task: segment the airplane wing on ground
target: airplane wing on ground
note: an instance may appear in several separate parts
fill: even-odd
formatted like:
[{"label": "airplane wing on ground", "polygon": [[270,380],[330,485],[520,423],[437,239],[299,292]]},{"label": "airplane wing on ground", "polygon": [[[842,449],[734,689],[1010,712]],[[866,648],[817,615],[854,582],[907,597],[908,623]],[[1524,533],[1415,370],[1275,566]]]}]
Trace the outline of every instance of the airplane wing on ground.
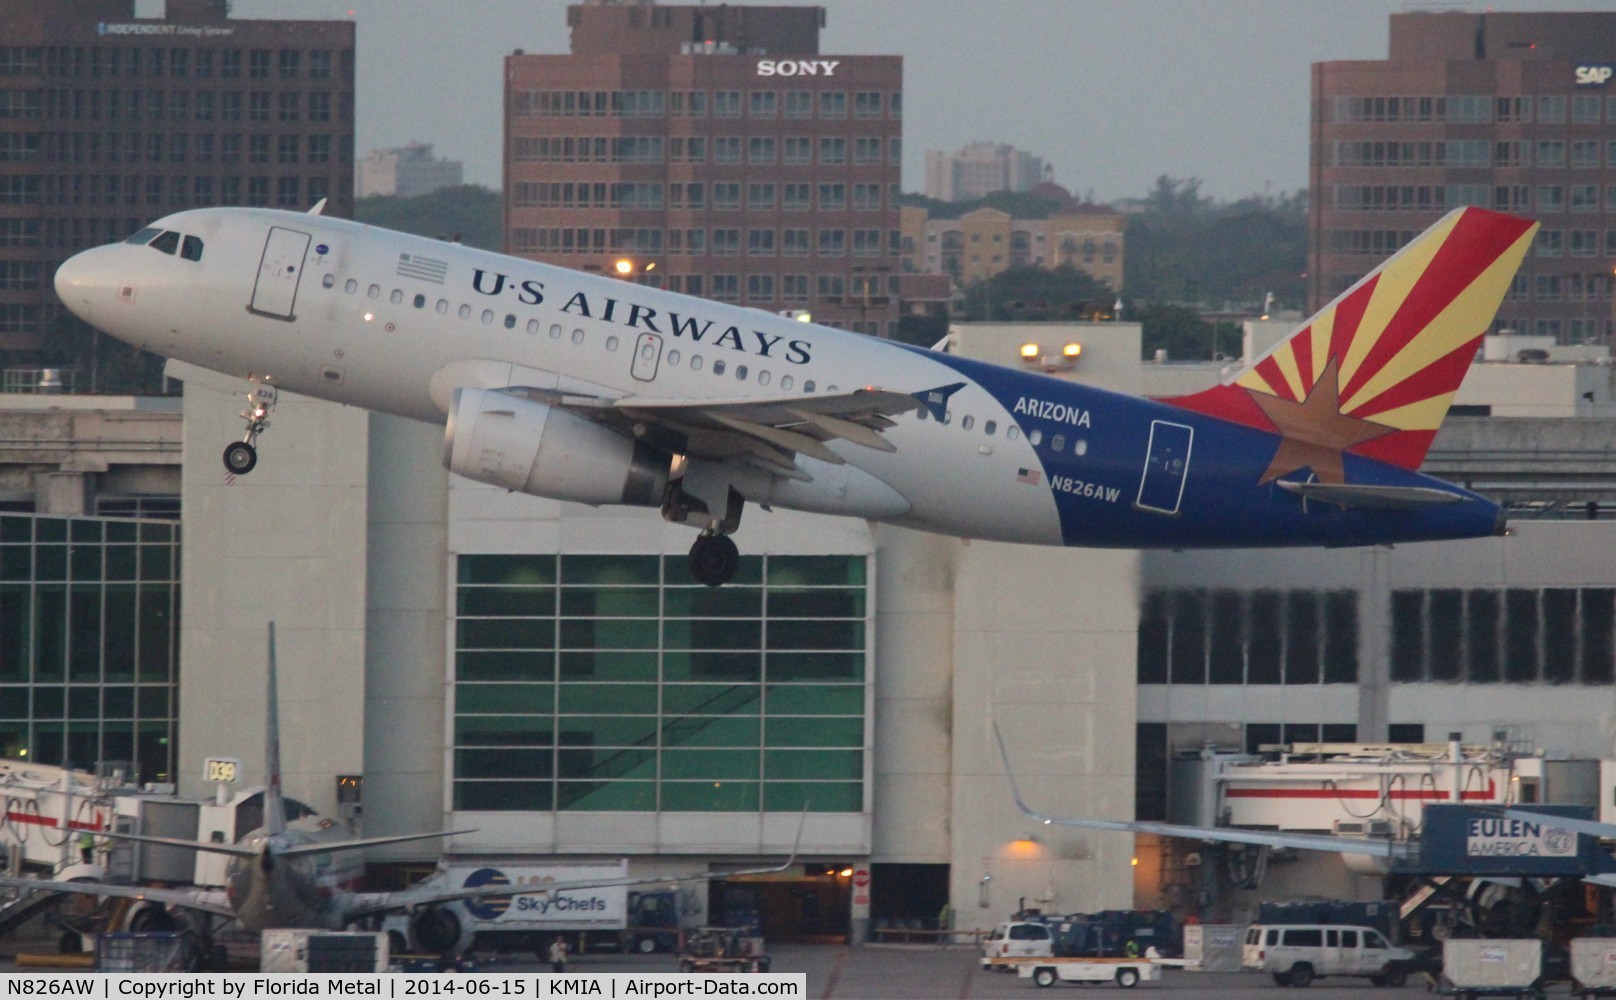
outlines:
[{"label": "airplane wing on ground", "polygon": [[754,461],[769,472],[806,479],[794,460],[798,453],[832,464],[843,464],[843,459],[825,445],[839,439],[886,453],[896,449],[881,433],[895,425],[891,417],[927,408],[926,393],[910,394],[871,387],[845,392],[794,397],[723,400],[671,400],[648,397],[605,398],[548,390],[513,387],[501,390],[566,410],[669,452],[705,459],[746,458]]},{"label": "airplane wing on ground", "polygon": [[73,893],[105,897],[114,897],[156,901],[161,903],[204,912],[233,919],[235,914],[222,890],[156,888],[134,885],[116,885],[91,881],[61,881],[0,876],[0,886],[45,891]]},{"label": "airplane wing on ground", "polygon": [[1287,833],[1282,831],[1200,826],[1160,822],[1051,817],[1033,810],[1022,798],[1001,734],[995,723],[994,734],[1010,783],[1014,800],[1021,813],[1042,823],[1092,829],[1142,833],[1207,841],[1248,844],[1393,858],[1409,857],[1413,851],[1406,842],[1322,834]]},{"label": "airplane wing on ground", "polygon": [[546,895],[578,889],[664,884],[674,882],[697,881],[782,872],[793,864],[799,852],[806,816],[805,809],[790,856],[779,864],[723,871],[697,871],[653,875],[546,882],[538,886],[489,885],[451,889],[426,886],[388,893],[353,894],[343,920],[350,922],[371,916],[444,902],[525,895]]},{"label": "airplane wing on ground", "polygon": [[[1506,808],[1501,810],[1502,814],[1509,818],[1556,828],[1604,840],[1616,840],[1616,824],[1592,820],[1577,819],[1564,816],[1536,812],[1532,810],[1520,808]],[[1616,885],[1615,881],[1600,884],[1611,884]]]}]

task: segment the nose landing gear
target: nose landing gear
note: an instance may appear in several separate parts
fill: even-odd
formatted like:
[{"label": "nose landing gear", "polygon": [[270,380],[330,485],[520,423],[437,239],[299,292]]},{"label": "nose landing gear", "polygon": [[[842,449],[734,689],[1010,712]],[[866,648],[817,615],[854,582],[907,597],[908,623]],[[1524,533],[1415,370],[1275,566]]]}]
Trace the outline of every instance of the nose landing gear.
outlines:
[{"label": "nose landing gear", "polygon": [[269,425],[268,417],[277,400],[277,390],[272,386],[260,383],[248,396],[248,407],[240,415],[246,422],[246,430],[243,440],[231,443],[225,449],[222,456],[226,470],[237,475],[244,475],[252,471],[257,462],[256,439]]},{"label": "nose landing gear", "polygon": [[689,553],[688,564],[693,578],[698,582],[710,587],[717,587],[729,581],[735,574],[739,566],[740,557],[737,546],[728,535],[714,533],[704,533],[697,538]]}]

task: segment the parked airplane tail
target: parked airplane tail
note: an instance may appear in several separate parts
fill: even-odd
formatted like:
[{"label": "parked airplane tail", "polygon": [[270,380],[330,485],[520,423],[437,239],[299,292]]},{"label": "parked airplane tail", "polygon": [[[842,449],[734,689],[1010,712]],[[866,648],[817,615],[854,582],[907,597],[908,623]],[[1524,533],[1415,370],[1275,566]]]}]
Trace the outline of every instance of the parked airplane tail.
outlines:
[{"label": "parked airplane tail", "polygon": [[1324,308],[1247,369],[1213,389],[1163,402],[1292,438],[1304,445],[1351,440],[1344,450],[1412,470],[1419,467],[1539,227],[1534,221],[1466,206],[1448,214]]}]

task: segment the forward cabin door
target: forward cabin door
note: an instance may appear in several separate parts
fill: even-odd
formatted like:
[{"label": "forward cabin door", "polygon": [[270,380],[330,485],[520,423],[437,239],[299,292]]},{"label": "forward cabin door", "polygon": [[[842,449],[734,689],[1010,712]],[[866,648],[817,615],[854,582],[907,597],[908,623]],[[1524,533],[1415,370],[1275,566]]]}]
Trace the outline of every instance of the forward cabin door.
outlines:
[{"label": "forward cabin door", "polygon": [[295,320],[294,307],[306,254],[311,238],[309,234],[277,226],[270,228],[261,260],[249,310],[256,314],[286,320]]},{"label": "forward cabin door", "polygon": [[1186,425],[1158,420],[1152,422],[1145,463],[1135,507],[1167,515],[1176,515],[1179,511],[1187,475],[1193,438],[1193,429]]}]

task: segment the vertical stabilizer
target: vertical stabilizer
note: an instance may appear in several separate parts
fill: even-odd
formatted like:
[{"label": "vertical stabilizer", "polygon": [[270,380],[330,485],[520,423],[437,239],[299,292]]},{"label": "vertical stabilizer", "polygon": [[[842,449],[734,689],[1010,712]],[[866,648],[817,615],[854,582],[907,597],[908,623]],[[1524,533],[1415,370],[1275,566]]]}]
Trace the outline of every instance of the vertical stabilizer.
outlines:
[{"label": "vertical stabilizer", "polygon": [[280,737],[278,721],[278,703],[275,622],[268,623],[268,655],[266,720],[264,814],[263,827],[271,835],[285,832],[285,810],[282,794],[282,776],[280,754]]},{"label": "vertical stabilizer", "polygon": [[[1420,465],[1539,227],[1531,220],[1471,207],[1455,209],[1336,299],[1243,372],[1213,389],[1164,402],[1292,438],[1313,457],[1304,461],[1322,481],[1341,482],[1340,455],[1343,450],[1414,470]],[[1276,467],[1263,481],[1284,473]]]}]

